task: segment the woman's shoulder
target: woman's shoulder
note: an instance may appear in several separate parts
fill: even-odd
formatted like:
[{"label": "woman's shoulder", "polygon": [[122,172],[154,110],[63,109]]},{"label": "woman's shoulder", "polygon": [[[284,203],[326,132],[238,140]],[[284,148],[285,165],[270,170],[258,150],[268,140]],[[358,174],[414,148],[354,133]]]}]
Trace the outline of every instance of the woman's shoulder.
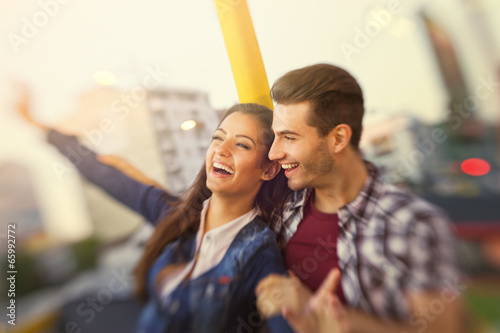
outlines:
[{"label": "woman's shoulder", "polygon": [[[270,228],[260,217],[256,217],[253,221],[243,228],[235,239],[235,245],[237,249],[236,257],[240,267],[244,267],[246,269],[256,269],[256,271],[261,272],[262,267],[268,265],[268,268],[272,267],[273,272],[283,273],[284,271],[281,254],[279,248],[276,235]],[[260,266],[257,269],[254,265]],[[264,259],[265,264],[262,263]]]},{"label": "woman's shoulder", "polygon": [[234,247],[239,254],[238,257],[244,261],[248,260],[255,254],[270,251],[272,252],[279,251],[276,235],[262,219],[258,216],[248,224],[239,232],[234,241]]},{"label": "woman's shoulder", "polygon": [[239,235],[243,237],[248,240],[256,241],[258,237],[261,240],[266,242],[270,240],[276,240],[276,235],[269,226],[260,216],[256,216],[255,218],[240,231]]}]

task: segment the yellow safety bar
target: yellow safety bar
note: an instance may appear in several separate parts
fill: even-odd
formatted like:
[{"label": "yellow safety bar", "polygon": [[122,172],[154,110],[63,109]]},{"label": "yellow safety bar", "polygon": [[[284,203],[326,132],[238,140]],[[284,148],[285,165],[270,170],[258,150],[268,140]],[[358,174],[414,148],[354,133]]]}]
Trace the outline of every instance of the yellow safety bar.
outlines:
[{"label": "yellow safety bar", "polygon": [[265,69],[251,19],[246,0],[214,0],[217,10],[219,18],[237,89],[240,103],[247,103],[252,102],[267,106],[272,109],[273,105],[272,101],[269,95],[269,86]]}]

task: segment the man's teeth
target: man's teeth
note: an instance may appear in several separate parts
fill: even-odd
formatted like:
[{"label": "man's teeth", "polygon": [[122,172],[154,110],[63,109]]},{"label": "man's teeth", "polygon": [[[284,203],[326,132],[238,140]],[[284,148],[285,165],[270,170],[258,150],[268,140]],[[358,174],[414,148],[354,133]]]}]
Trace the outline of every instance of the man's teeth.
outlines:
[{"label": "man's teeth", "polygon": [[234,170],[233,170],[230,168],[222,164],[215,162],[214,164],[213,162],[213,167],[220,169],[222,169],[231,174],[234,174]]},{"label": "man's teeth", "polygon": [[285,169],[291,169],[296,167],[300,164],[297,163],[293,163],[295,164],[282,164],[282,168]]}]

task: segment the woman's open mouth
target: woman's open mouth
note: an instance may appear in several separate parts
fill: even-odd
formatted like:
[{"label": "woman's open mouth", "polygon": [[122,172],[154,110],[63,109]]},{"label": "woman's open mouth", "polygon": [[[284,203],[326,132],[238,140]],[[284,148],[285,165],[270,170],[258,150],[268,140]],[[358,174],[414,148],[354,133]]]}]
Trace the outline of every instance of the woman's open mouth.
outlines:
[{"label": "woman's open mouth", "polygon": [[212,166],[212,170],[214,175],[221,177],[224,177],[231,176],[234,174],[234,170],[228,166],[225,165],[217,162],[214,162]]}]

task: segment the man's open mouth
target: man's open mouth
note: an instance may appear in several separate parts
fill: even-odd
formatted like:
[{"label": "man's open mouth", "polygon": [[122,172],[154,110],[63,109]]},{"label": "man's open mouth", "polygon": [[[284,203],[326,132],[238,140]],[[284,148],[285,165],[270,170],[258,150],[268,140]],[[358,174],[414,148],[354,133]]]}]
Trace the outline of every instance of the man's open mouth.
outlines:
[{"label": "man's open mouth", "polygon": [[284,163],[286,164],[281,164],[281,166],[285,171],[285,175],[287,176],[291,174],[292,172],[296,170],[296,169],[299,165],[299,163]]},{"label": "man's open mouth", "polygon": [[281,165],[283,169],[288,170],[286,171],[290,171],[293,170],[299,166],[299,163],[295,163],[291,164],[283,164]]}]

